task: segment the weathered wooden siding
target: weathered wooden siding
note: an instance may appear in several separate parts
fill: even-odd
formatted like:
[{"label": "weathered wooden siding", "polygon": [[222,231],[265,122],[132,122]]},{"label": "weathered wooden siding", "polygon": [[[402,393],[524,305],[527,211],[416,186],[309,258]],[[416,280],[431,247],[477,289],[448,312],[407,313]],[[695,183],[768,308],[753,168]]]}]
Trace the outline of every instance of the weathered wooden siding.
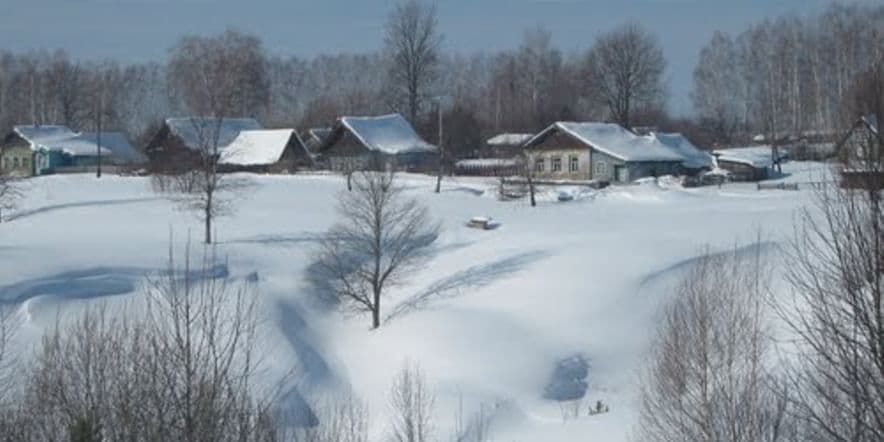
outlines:
[{"label": "weathered wooden siding", "polygon": [[[529,165],[538,179],[564,180],[572,179],[577,180],[586,180],[593,179],[591,166],[592,158],[592,152],[588,146],[568,134],[557,131],[548,136],[538,144],[529,149]],[[558,159],[560,170],[554,170],[554,165]],[[576,170],[572,170],[572,159],[576,161]]]},{"label": "weathered wooden siding", "polygon": [[767,178],[768,174],[768,168],[757,168],[748,164],[718,159],[718,163],[719,167],[730,172],[730,179],[734,181],[759,181]]}]

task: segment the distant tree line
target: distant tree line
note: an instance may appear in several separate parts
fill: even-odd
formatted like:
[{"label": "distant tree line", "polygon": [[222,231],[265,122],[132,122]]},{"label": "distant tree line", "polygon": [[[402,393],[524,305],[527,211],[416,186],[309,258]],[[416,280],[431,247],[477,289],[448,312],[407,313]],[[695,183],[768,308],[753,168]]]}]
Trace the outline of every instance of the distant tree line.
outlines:
[{"label": "distant tree line", "polygon": [[[724,142],[740,141],[748,135],[762,134],[769,138],[819,131],[836,131],[853,122],[841,119],[845,98],[863,74],[876,65],[884,62],[884,7],[834,4],[821,15],[805,17],[787,16],[763,21],[734,36],[718,32],[702,50],[694,75],[693,102],[701,125],[711,131],[715,138]],[[845,117],[852,121],[857,115],[849,115]]]},{"label": "distant tree line", "polygon": [[500,132],[535,132],[561,119],[614,121],[626,126],[650,126],[686,132],[700,144],[744,142],[751,135],[833,130],[842,124],[838,117],[845,96],[865,69],[882,59],[884,7],[834,4],[820,16],[786,16],[758,23],[735,36],[717,32],[702,50],[694,73],[693,102],[697,117],[688,119],[667,116],[666,60],[657,39],[639,24],[626,23],[586,43],[586,51],[565,52],[555,45],[551,31],[541,26],[525,30],[518,46],[510,51],[465,53],[445,51],[435,8],[419,0],[404,0],[392,8],[376,52],[357,54],[325,54],[307,58],[268,54],[258,37],[231,30],[215,36],[182,36],[165,61],[127,64],[112,60],[99,62],[76,60],[62,50],[20,53],[0,52],[0,130],[7,131],[14,124],[65,124],[74,129],[91,130],[102,120],[105,128],[123,131],[140,146],[165,116],[205,113],[208,96],[195,85],[200,78],[190,75],[180,54],[201,44],[242,62],[202,67],[199,73],[213,79],[212,70],[239,69],[232,77],[237,85],[218,84],[236,91],[227,116],[256,117],[268,127],[325,127],[342,115],[368,115],[396,111],[407,117],[428,139],[435,139],[437,122],[432,97],[451,96],[454,105],[444,111],[445,143],[454,157],[466,155],[486,138]]}]

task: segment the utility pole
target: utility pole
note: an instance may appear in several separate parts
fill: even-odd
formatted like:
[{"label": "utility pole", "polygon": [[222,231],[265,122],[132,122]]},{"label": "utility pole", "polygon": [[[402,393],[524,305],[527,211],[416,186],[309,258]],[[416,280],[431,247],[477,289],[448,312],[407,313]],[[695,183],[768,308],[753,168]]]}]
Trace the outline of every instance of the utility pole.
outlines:
[{"label": "utility pole", "polygon": [[443,122],[442,103],[442,99],[441,97],[437,100],[438,120],[438,131],[439,167],[436,184],[435,193],[440,193],[441,189],[441,183],[444,165],[443,133]]},{"label": "utility pole", "polygon": [[97,166],[96,177],[101,179],[102,173],[102,149],[101,145],[102,127],[104,100],[104,88],[103,84],[100,88],[96,127],[97,125],[97,134],[96,138],[97,142]]}]

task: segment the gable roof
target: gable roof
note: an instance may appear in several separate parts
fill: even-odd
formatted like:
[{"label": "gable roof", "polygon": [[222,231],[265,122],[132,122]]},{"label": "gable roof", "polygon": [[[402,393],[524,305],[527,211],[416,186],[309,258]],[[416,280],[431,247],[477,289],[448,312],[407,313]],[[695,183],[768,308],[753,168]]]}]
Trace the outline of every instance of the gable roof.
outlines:
[{"label": "gable roof", "polygon": [[653,137],[677,153],[684,158],[682,163],[685,167],[693,169],[714,168],[715,163],[714,158],[710,153],[700,150],[688,139],[683,135],[679,133],[673,133],[651,132],[649,135]]},{"label": "gable roof", "polygon": [[501,133],[487,140],[486,144],[490,146],[520,146],[535,136],[533,134],[523,133]]},{"label": "gable roof", "polygon": [[329,135],[333,129],[326,127],[317,127],[308,129],[308,136],[310,137],[311,141],[317,144],[322,144]]},{"label": "gable roof", "polygon": [[[204,139],[212,135],[220,119],[213,117],[185,117],[181,118],[167,118],[165,122],[172,134],[180,138],[189,149],[199,150],[202,144],[207,144],[212,140]],[[254,118],[222,118],[218,138],[218,147],[223,148],[232,143],[243,130],[260,130],[264,128]]]},{"label": "gable roof", "polygon": [[879,123],[877,115],[873,114],[860,117],[848,131],[842,137],[835,145],[835,152],[840,152],[858,129],[864,127],[874,135],[884,142],[884,136],[882,136],[879,130]]},{"label": "gable roof", "polygon": [[880,136],[879,127],[879,123],[877,115],[873,114],[866,116],[862,117],[864,124],[875,134]]},{"label": "gable roof", "polygon": [[558,130],[570,135],[579,141],[601,152],[618,159],[629,162],[683,162],[685,158],[653,136],[638,136],[616,124],[610,123],[586,122],[556,122],[524,144],[528,146],[532,146],[546,137],[549,133]]},{"label": "gable roof", "polygon": [[[98,134],[94,132],[77,133],[65,126],[59,125],[18,125],[13,128],[14,132],[30,144],[32,150],[45,150],[61,152],[74,156],[98,156]],[[133,147],[121,132],[101,132],[101,155],[108,155],[121,162],[140,162],[145,160],[144,156]]]},{"label": "gable roof", "polygon": [[272,130],[251,130],[241,131],[232,142],[223,148],[223,153],[219,161],[221,164],[246,166],[269,165],[278,162],[293,139],[297,142],[296,148],[305,149],[295,129],[274,129]]},{"label": "gable roof", "polygon": [[325,150],[335,143],[345,131],[350,132],[364,146],[369,150],[391,155],[420,152],[435,152],[437,147],[425,141],[417,134],[409,123],[399,113],[374,117],[341,117],[331,133],[327,138],[321,150]]}]

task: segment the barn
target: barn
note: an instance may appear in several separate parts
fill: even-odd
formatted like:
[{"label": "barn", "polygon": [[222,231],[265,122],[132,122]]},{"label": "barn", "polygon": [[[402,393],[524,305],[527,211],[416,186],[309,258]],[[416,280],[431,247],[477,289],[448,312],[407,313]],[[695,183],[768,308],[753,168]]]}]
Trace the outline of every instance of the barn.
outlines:
[{"label": "barn", "polygon": [[715,150],[713,154],[716,158],[718,168],[728,172],[728,177],[733,181],[760,181],[774,177],[774,165],[789,160],[789,151],[777,148],[778,158],[774,158],[771,146],[749,146]]},{"label": "barn", "polygon": [[356,169],[381,170],[388,169],[415,172],[424,172],[436,170],[438,165],[438,151],[437,147],[423,140],[400,114],[365,117],[352,117],[348,116],[339,118],[325,139],[320,149],[320,154],[331,169],[337,171]]},{"label": "barn", "polygon": [[162,173],[174,173],[192,169],[198,164],[201,152],[213,150],[216,136],[220,167],[223,172],[244,171],[266,173],[279,173],[292,172],[298,169],[312,167],[313,160],[297,131],[293,129],[264,129],[257,120],[249,118],[232,118],[187,117],[166,119],[161,127],[145,148],[145,152],[149,158],[152,171]]}]

